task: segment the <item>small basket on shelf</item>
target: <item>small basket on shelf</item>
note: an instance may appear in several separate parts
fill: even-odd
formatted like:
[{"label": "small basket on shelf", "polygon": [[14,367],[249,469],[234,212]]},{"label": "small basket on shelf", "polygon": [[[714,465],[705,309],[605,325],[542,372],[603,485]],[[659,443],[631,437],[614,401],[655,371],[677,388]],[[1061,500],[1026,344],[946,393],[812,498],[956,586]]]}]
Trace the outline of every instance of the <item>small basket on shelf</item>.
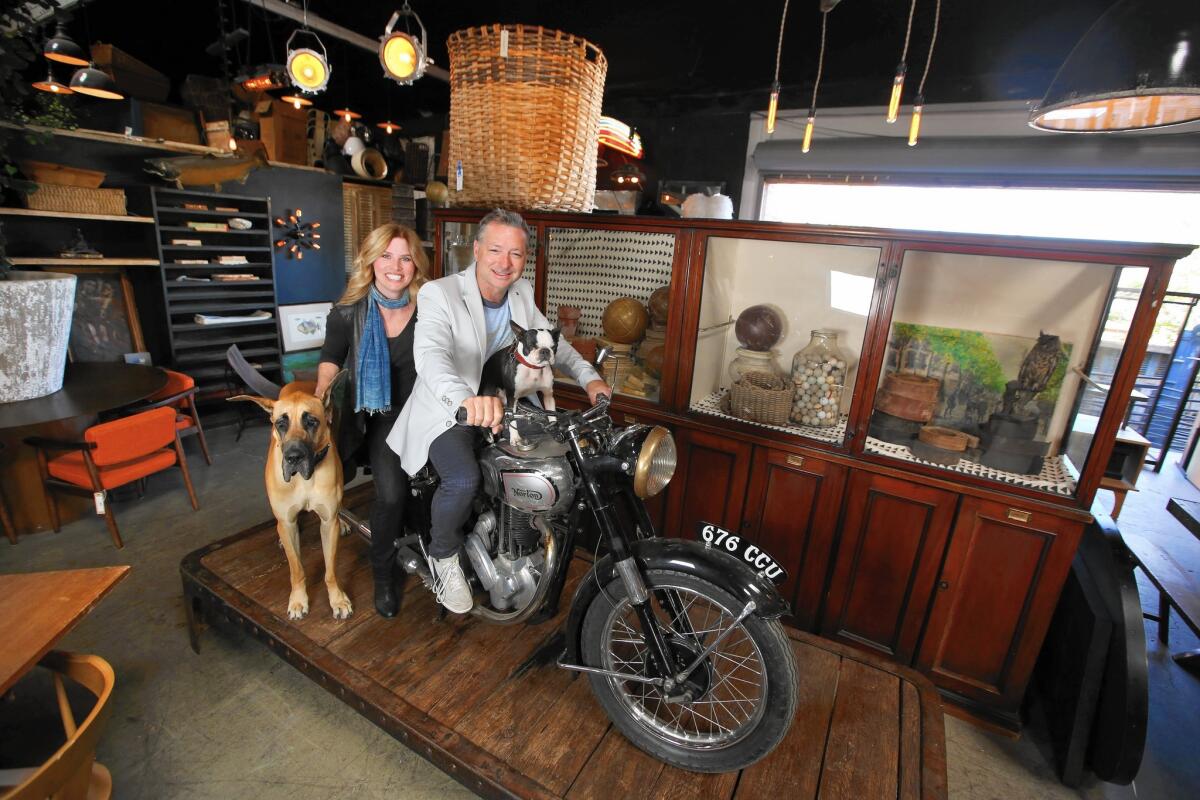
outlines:
[{"label": "small basket on shelf", "polygon": [[778,375],[765,372],[747,372],[734,382],[726,399],[728,403],[728,412],[733,416],[750,421],[774,425],[787,425],[794,390]]},{"label": "small basket on shelf", "polygon": [[126,196],[123,189],[115,188],[89,188],[78,186],[38,183],[35,190],[23,196],[23,201],[30,210],[51,211],[82,214],[126,215]]}]

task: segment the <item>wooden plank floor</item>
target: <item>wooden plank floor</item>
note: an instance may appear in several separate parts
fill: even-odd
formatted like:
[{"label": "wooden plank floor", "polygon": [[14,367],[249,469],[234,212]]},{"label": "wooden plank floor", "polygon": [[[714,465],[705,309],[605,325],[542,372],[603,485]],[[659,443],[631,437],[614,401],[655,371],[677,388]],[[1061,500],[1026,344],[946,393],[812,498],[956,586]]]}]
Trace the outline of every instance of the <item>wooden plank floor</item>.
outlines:
[{"label": "wooden plank floor", "polygon": [[[298,623],[285,618],[289,578],[272,522],[266,522],[190,554],[180,567],[193,630],[203,623],[240,626],[336,696],[483,797],[538,798],[795,798],[945,798],[944,723],[937,694],[927,680],[911,671],[802,632],[789,631],[799,667],[799,705],[792,729],[773,754],[739,773],[696,774],[669,767],[632,746],[611,724],[593,699],[587,679],[555,667],[556,641],[573,589],[589,565],[577,558],[557,618],[537,626],[498,626],[454,614],[440,620],[432,597],[415,578],[408,579],[396,619],[383,619],[374,613],[371,575],[364,544],[356,535],[341,539],[337,569],[340,584],[356,607],[349,620],[334,621],[329,609],[317,530],[311,522],[302,528],[302,555],[309,584],[310,614]],[[370,486],[347,494],[347,506],[363,505],[370,497]]]}]

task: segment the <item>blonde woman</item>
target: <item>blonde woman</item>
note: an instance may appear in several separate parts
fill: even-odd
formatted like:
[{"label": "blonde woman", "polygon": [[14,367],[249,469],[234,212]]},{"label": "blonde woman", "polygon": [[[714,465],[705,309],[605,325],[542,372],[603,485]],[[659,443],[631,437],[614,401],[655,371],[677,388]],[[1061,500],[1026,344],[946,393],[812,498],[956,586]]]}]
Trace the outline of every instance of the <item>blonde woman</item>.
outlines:
[{"label": "blonde woman", "polygon": [[328,314],[326,338],[319,359],[317,389],[318,396],[343,367],[349,371],[348,385],[354,414],[344,419],[338,444],[340,457],[346,461],[364,444],[376,485],[376,499],[369,514],[372,535],[371,552],[375,607],[381,616],[394,617],[398,606],[393,570],[396,540],[401,534],[404,506],[408,491],[408,479],[398,455],[386,445],[386,438],[412,390],[417,375],[413,355],[413,336],[417,315],[416,293],[428,277],[428,262],[419,237],[410,227],[388,222],[369,233],[357,253],[345,293]]}]

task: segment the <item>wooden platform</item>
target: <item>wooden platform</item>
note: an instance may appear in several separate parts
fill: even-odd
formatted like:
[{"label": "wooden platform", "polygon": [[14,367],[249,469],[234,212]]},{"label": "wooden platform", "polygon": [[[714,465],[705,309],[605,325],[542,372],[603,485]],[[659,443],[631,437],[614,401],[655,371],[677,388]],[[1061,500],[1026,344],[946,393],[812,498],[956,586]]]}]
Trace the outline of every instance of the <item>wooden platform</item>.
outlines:
[{"label": "wooden platform", "polygon": [[[414,577],[407,582],[396,619],[383,619],[374,612],[366,545],[356,535],[342,538],[337,569],[340,584],[356,606],[350,620],[334,621],[327,603],[318,535],[312,521],[302,529],[302,553],[309,581],[310,614],[299,623],[286,620],[287,571],[271,520],[189,554],[180,565],[194,649],[204,624],[241,627],[328,691],[481,796],[532,798],[814,798],[946,798],[944,728],[940,703],[932,684],[914,672],[799,631],[791,631],[800,677],[798,710],[791,732],[770,756],[740,773],[705,775],[670,768],[634,747],[613,728],[592,696],[587,679],[555,667],[558,633],[574,587],[589,563],[577,557],[558,618],[537,626],[502,627],[452,615],[439,622],[433,598]],[[348,507],[364,506],[373,491],[369,485],[347,494]]]}]

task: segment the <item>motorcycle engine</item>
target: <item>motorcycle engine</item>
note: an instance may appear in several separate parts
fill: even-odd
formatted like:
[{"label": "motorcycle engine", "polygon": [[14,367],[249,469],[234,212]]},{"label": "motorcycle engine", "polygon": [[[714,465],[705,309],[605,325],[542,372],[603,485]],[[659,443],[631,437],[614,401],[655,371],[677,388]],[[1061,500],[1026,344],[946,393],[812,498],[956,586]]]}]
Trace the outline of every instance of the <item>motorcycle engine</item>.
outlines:
[{"label": "motorcycle engine", "polygon": [[531,449],[521,450],[503,442],[485,448],[479,459],[484,491],[498,514],[490,508],[479,515],[473,531],[467,537],[466,550],[476,574],[485,590],[489,592],[491,605],[496,611],[518,611],[532,601],[545,563],[540,532],[533,522],[536,515],[551,517],[569,510],[574,497],[573,473],[563,444],[546,440],[536,443]]}]

